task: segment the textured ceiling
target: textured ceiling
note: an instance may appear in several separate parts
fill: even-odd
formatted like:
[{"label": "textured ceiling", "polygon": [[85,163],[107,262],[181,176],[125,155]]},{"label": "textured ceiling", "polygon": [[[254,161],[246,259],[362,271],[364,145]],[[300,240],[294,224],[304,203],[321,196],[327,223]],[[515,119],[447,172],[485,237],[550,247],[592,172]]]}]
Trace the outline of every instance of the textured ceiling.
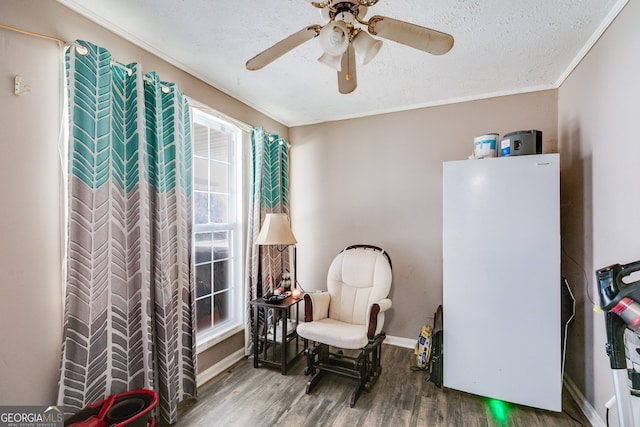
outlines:
[{"label": "textured ceiling", "polygon": [[370,8],[367,16],[382,15],[414,23],[454,35],[455,45],[449,53],[438,57],[385,39],[380,53],[368,64],[357,69],[358,88],[348,95],[338,93],[336,72],[316,60],[322,52],[317,38],[309,41],[258,71],[245,70],[245,61],[287,36],[311,24],[325,25],[319,11],[304,0],[243,0],[225,1],[203,0],[57,0],[212,85],[288,126],[322,122],[474,99],[557,87],[584,55],[628,0],[382,0]]}]

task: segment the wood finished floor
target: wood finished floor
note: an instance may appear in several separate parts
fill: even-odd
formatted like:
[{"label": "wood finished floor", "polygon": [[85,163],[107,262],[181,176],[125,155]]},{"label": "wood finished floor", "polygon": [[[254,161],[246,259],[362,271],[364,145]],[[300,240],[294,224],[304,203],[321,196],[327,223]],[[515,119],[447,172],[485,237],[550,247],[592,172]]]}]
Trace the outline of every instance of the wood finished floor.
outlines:
[{"label": "wood finished floor", "polygon": [[277,369],[267,367],[253,368],[252,360],[244,359],[200,388],[198,402],[185,402],[176,427],[245,426],[419,426],[518,426],[526,427],[546,426],[586,426],[591,425],[565,391],[563,401],[563,412],[559,413],[510,404],[504,422],[494,418],[488,406],[487,399],[449,389],[439,389],[425,379],[427,373],[410,369],[413,353],[411,349],[383,345],[382,355],[383,373],[370,393],[363,392],[354,408],[349,408],[348,401],[355,384],[353,380],[331,375],[326,375],[309,396],[304,393],[308,377],[304,376],[305,359],[301,356],[284,377]]}]

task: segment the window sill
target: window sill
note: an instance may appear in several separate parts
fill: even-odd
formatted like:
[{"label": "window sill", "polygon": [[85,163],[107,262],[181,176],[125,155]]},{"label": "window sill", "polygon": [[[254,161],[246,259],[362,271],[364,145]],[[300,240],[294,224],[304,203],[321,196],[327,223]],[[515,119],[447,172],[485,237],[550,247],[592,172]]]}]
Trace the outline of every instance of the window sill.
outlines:
[{"label": "window sill", "polygon": [[196,346],[196,354],[198,354],[205,351],[228,338],[242,331],[245,329],[244,324],[240,323],[231,323],[229,326],[211,331],[205,332],[196,336],[197,343]]}]

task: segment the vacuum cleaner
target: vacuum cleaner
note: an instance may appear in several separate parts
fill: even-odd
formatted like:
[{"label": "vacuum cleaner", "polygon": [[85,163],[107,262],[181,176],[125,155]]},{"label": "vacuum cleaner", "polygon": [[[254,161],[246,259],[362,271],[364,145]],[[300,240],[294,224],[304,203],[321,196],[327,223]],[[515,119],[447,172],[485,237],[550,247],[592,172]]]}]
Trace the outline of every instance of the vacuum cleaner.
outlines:
[{"label": "vacuum cleaner", "polygon": [[600,299],[600,307],[605,312],[607,341],[605,348],[613,374],[615,393],[615,399],[621,427],[635,427],[631,402],[631,395],[640,396],[640,374],[632,369],[627,369],[624,336],[627,328],[636,333],[640,333],[640,280],[633,282],[623,280],[635,272],[640,270],[640,260],[627,264],[615,264],[596,270]]}]

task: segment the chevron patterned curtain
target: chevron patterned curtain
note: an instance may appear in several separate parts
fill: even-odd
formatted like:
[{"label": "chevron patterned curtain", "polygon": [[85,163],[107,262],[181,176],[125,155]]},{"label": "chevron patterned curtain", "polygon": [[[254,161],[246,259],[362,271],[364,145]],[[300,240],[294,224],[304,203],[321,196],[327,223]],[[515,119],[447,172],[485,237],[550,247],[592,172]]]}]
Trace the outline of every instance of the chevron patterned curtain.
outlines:
[{"label": "chevron patterned curtain", "polygon": [[[267,213],[285,213],[289,216],[289,201],[288,197],[289,179],[289,146],[287,140],[275,134],[267,134],[262,127],[256,127],[251,131],[252,154],[252,188],[248,224],[247,256],[248,274],[247,297],[249,301],[265,294],[272,286],[278,287],[283,269],[289,272],[289,251],[279,251],[271,246],[258,246],[253,244],[258,235],[263,221]],[[252,341],[251,326],[253,321],[252,314],[247,303],[245,335],[245,354],[251,354]]]},{"label": "chevron patterned curtain", "polygon": [[109,395],[142,388],[155,390],[159,396],[158,412],[166,422],[175,423],[179,401],[196,395],[194,326],[192,321],[191,220],[191,126],[187,100],[175,85],[161,82],[155,73],[141,74],[138,64],[123,66],[113,61],[107,49],[79,41],[89,52],[82,56],[74,46],[66,54],[66,62],[69,103],[69,145],[67,278],[66,282],[63,342],[59,402],[70,414]]}]

